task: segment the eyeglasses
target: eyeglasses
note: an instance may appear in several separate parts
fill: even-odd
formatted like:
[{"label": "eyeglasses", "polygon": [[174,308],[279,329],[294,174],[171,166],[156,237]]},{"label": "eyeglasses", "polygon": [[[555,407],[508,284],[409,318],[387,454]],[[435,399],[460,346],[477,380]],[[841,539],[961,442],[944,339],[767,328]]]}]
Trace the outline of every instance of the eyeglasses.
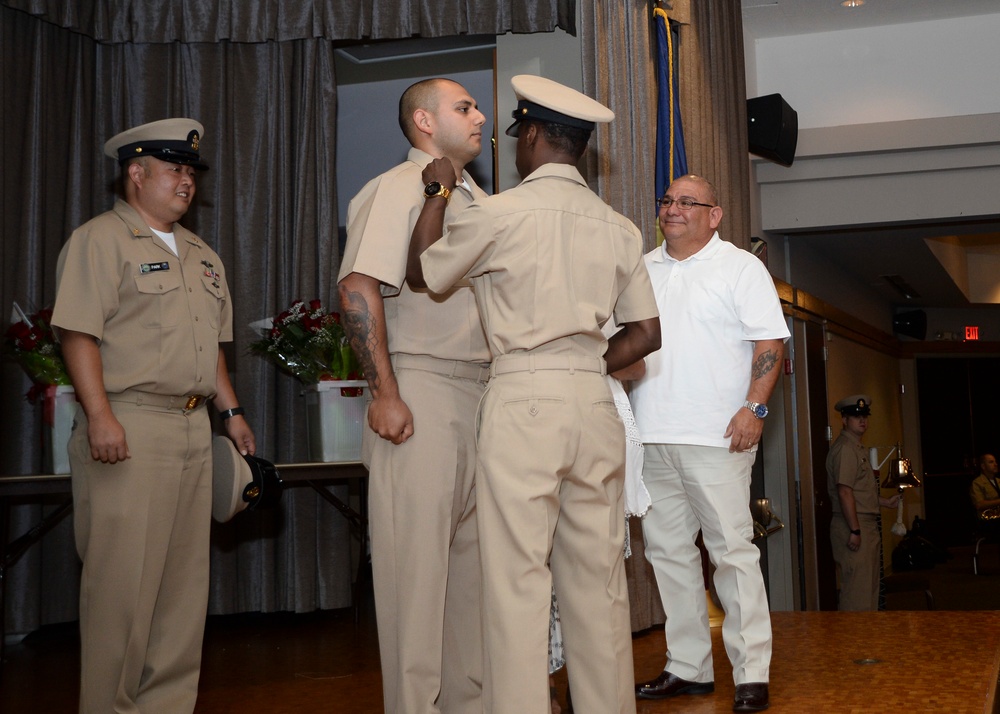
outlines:
[{"label": "eyeglasses", "polygon": [[679,210],[686,211],[690,210],[695,206],[702,206],[712,208],[716,207],[714,205],[698,202],[686,197],[675,199],[668,197],[664,197],[657,200],[657,205],[661,208],[668,208],[675,204]]}]

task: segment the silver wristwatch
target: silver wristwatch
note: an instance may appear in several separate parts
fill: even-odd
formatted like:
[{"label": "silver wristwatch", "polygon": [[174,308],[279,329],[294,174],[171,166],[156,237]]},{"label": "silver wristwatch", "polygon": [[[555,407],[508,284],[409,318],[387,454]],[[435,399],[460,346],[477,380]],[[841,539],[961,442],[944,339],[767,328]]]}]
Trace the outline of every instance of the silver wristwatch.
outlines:
[{"label": "silver wristwatch", "polygon": [[743,406],[751,411],[757,419],[762,419],[766,417],[769,412],[766,404],[753,402],[746,400]]}]

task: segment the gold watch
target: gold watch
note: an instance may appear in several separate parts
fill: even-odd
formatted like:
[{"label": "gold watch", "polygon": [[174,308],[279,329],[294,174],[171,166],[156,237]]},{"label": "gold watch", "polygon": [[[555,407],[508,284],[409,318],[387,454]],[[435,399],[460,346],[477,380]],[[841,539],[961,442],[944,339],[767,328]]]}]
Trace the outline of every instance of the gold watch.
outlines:
[{"label": "gold watch", "polygon": [[451,195],[451,190],[442,185],[440,182],[435,181],[431,181],[424,187],[424,195],[425,199],[441,196],[447,201]]}]

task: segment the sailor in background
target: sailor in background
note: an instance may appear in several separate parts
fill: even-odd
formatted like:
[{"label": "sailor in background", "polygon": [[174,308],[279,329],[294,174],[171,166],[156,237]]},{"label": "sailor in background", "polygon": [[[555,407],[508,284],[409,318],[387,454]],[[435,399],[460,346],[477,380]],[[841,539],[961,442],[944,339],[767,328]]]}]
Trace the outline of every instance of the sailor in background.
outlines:
[{"label": "sailor in background", "polygon": [[828,489],[833,511],[830,529],[833,554],[840,576],[839,611],[874,611],[880,609],[880,594],[882,574],[882,540],[879,508],[895,508],[899,499],[898,493],[887,499],[880,496],[878,477],[872,469],[867,448],[862,443],[871,411],[871,400],[866,394],[847,396],[833,407],[842,415],[843,430],[831,446],[826,462]]}]

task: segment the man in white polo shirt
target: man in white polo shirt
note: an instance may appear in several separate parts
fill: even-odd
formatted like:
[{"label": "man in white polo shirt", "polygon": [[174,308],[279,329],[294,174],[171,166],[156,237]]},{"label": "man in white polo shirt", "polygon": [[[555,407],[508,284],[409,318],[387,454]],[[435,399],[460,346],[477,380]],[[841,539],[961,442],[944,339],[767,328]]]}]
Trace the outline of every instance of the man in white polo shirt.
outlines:
[{"label": "man in white polo shirt", "polygon": [[716,230],[723,215],[714,186],[702,177],[687,175],[675,180],[659,201],[658,221],[666,242],[645,256],[660,315],[663,348],[647,357],[646,376],[633,384],[632,404],[645,449],[644,479],[653,503],[643,522],[647,558],[653,566],[666,615],[667,663],[657,679],[636,685],[637,697],[653,699],[714,692],[712,649],[700,554],[695,541],[699,531],[716,570],[714,582],[726,615],[722,632],[736,687],[733,711],[760,711],[767,708],[771,634],[768,605],[749,510],[750,475],[770,397],[778,379],[784,341],[789,335],[773,283],[764,265],[751,254],[723,241]]}]

